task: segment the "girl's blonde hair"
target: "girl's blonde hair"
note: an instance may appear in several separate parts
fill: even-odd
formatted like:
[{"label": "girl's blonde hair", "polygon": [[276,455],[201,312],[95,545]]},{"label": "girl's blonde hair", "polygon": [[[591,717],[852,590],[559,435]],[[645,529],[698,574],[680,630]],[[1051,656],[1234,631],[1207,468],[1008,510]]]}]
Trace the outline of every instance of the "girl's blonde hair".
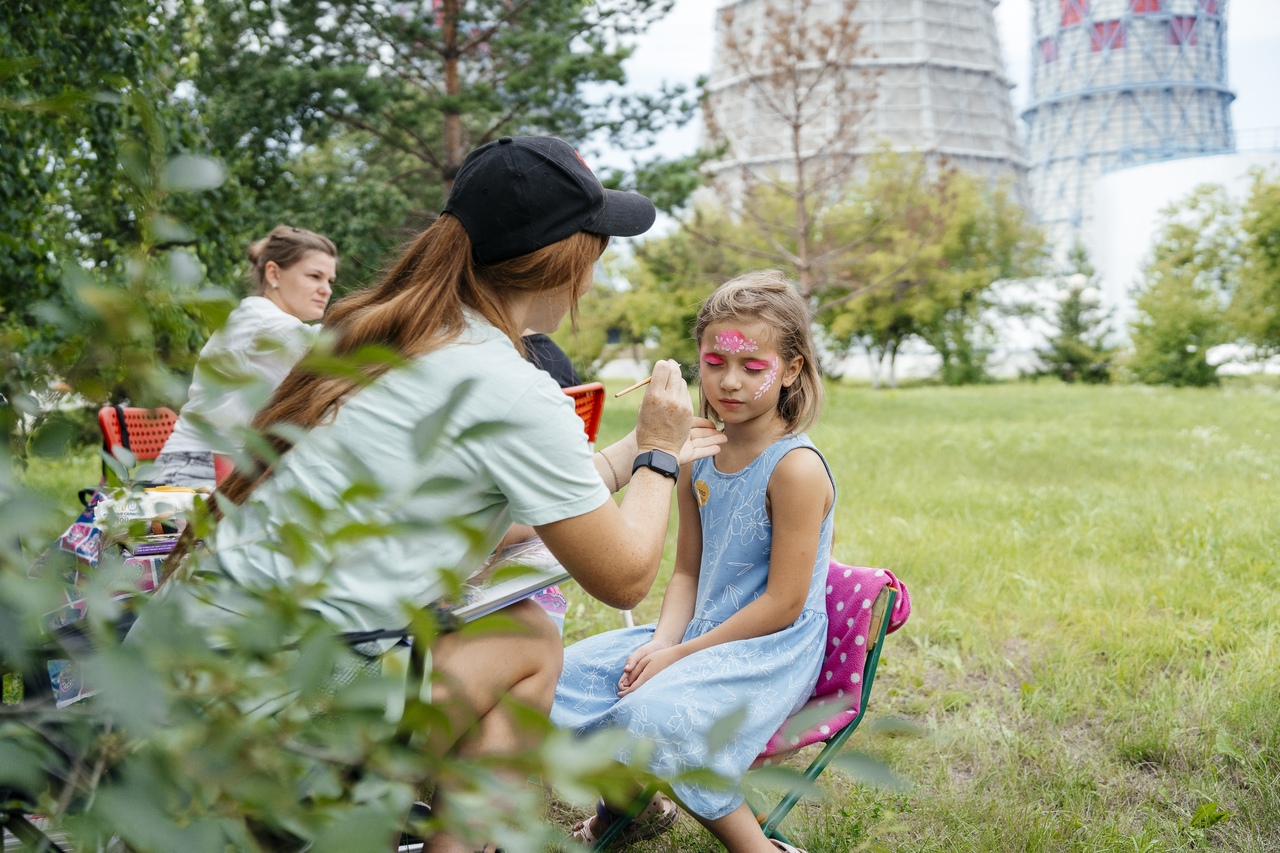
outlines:
[{"label": "girl's blonde hair", "polygon": [[[824,402],[824,392],[817,365],[815,345],[812,338],[808,304],[785,275],[777,270],[759,270],[742,274],[727,282],[710,295],[700,310],[694,328],[695,341],[701,342],[704,332],[711,324],[731,321],[754,320],[770,328],[783,366],[799,355],[803,360],[799,376],[792,384],[781,388],[777,409],[789,432],[800,432],[810,427],[819,415]],[[704,395],[701,405],[701,415],[719,423],[719,418]]]},{"label": "girl's blonde hair", "polygon": [[328,255],[337,260],[337,248],[329,238],[308,230],[286,225],[278,225],[265,237],[252,243],[246,253],[251,264],[249,275],[252,294],[262,296],[266,290],[265,267],[270,262],[275,262],[282,270],[287,269],[303,259],[308,252],[317,251]]},{"label": "girl's blonde hair", "polygon": [[[402,358],[411,359],[429,353],[456,339],[466,326],[463,308],[471,308],[507,335],[522,354],[521,329],[509,314],[504,294],[569,292],[571,309],[576,314],[576,303],[608,241],[608,237],[582,232],[528,254],[484,266],[474,259],[471,242],[460,221],[446,212],[410,244],[377,285],[350,294],[335,302],[325,314],[325,330],[336,335],[332,353],[338,357],[351,356],[369,345],[384,347]],[[293,445],[274,428],[281,425],[310,429],[328,417],[366,382],[389,369],[384,365],[362,368],[364,379],[315,371],[296,365],[253,421],[253,428],[264,435],[278,456]],[[268,461],[260,460],[255,470],[234,472],[218,488],[223,498],[239,505],[271,471]]]}]

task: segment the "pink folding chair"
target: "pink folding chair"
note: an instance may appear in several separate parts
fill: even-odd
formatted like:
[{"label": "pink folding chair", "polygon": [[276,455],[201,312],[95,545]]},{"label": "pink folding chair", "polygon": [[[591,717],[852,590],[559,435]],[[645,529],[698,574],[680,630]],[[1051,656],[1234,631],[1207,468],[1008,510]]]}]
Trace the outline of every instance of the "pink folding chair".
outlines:
[{"label": "pink folding chair", "polygon": [[[833,561],[829,564],[826,602],[829,624],[824,662],[812,698],[785,722],[753,764],[753,769],[783,761],[805,746],[824,742],[823,748],[802,773],[804,781],[793,786],[768,814],[751,804],[766,836],[790,844],[778,827],[803,795],[803,791],[819,777],[859,725],[868,705],[885,635],[900,628],[910,614],[910,597],[905,585],[888,570],[849,566]],[[606,850],[647,803],[657,789],[650,787],[632,803],[629,813],[612,822],[593,846],[593,850]]]}]

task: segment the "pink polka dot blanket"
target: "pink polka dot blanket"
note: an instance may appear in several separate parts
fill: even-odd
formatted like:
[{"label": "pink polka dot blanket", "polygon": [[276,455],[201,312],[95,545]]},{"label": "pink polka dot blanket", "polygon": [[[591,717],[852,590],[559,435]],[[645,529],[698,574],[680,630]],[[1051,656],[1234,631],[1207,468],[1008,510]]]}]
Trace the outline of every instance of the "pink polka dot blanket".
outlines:
[{"label": "pink polka dot blanket", "polygon": [[829,566],[826,603],[829,622],[825,660],[811,699],[771,738],[760,758],[765,758],[825,740],[857,716],[861,700],[862,680],[867,661],[868,633],[871,627],[873,602],[884,587],[891,584],[898,592],[892,612],[888,614],[888,632],[893,632],[905,623],[911,611],[910,596],[905,585],[886,569],[847,566],[832,560]]}]

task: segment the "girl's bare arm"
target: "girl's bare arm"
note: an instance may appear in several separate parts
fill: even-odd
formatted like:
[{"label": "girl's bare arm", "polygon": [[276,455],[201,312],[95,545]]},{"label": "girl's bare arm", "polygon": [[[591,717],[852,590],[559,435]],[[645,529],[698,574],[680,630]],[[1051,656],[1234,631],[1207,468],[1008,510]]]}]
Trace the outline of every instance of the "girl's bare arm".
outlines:
[{"label": "girl's bare arm", "polygon": [[834,491],[825,465],[816,453],[801,449],[787,453],[774,469],[768,489],[772,527],[772,540],[769,573],[766,589],[762,595],[708,633],[679,646],[686,655],[718,644],[772,634],[792,624],[801,613],[808,594],[819,542],[821,526],[834,501]]}]

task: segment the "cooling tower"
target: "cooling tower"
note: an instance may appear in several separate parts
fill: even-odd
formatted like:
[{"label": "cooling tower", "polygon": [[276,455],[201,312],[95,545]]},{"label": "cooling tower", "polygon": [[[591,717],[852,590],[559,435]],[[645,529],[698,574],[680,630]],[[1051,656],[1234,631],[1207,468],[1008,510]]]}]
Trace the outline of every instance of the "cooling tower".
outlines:
[{"label": "cooling tower", "polygon": [[[865,52],[845,68],[853,87],[865,87],[866,71],[874,77],[875,96],[852,137],[847,153],[866,154],[885,144],[900,152],[919,152],[936,162],[943,159],[983,176],[1010,178],[1020,199],[1027,165],[1022,155],[993,12],[998,0],[860,0],[852,18],[863,25],[859,42]],[[773,168],[787,180],[788,132],[775,121],[750,84],[754,72],[733,68],[723,47],[727,28],[725,11],[731,12],[733,30],[741,38],[751,31],[759,38],[767,8],[790,10],[800,8],[796,0],[726,0],[718,6],[717,43],[708,88],[717,125],[734,144],[730,156],[710,166],[723,182],[747,168],[757,172]],[[807,11],[813,22],[830,21],[845,6],[837,0],[813,0]]]},{"label": "cooling tower", "polygon": [[1225,45],[1227,0],[1033,0],[1034,28],[1030,100],[1025,112],[1032,207],[1060,252],[1089,239],[1094,188],[1103,172],[1166,159],[1234,151],[1234,141],[1229,108],[1234,96],[1227,88]]}]

